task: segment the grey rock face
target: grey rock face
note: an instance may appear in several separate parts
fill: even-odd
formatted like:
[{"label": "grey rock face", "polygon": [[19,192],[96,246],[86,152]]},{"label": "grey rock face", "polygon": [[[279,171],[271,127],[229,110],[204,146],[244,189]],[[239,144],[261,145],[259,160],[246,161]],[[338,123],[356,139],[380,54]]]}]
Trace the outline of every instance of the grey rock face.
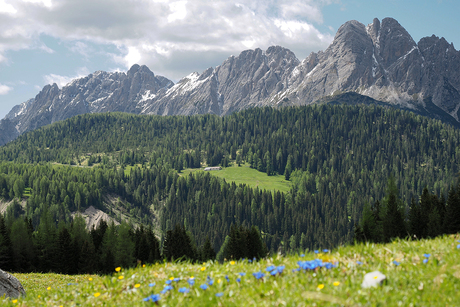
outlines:
[{"label": "grey rock face", "polygon": [[20,296],[24,296],[27,294],[26,293],[22,285],[17,278],[6,272],[0,269],[0,297],[4,295],[7,297],[15,298]]},{"label": "grey rock face", "polygon": [[117,111],[139,114],[186,115],[209,113],[224,115],[250,107],[263,106],[305,105],[344,93],[353,92],[406,109],[437,118],[460,122],[460,53],[443,38],[433,36],[424,38],[417,44],[402,26],[393,18],[385,18],[381,22],[377,19],[367,26],[357,21],[349,21],[339,28],[332,44],[324,51],[313,53],[300,62],[292,52],[280,46],[273,46],[264,51],[260,49],[242,51],[241,55],[228,57],[219,67],[207,69],[200,74],[195,72],[185,77],[176,84],[163,77],[156,76],[145,66],[134,65],[127,73],[98,72],[73,81],[61,89],[55,85],[48,85],[34,98],[14,108],[0,123],[0,145],[29,130],[83,113]]}]

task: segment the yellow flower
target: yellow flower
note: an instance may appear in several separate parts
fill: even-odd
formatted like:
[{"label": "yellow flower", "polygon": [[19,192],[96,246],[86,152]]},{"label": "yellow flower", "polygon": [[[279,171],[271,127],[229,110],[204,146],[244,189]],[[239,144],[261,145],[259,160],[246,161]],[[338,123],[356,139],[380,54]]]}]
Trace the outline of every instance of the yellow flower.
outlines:
[{"label": "yellow flower", "polygon": [[170,277],[169,280],[174,280],[174,277]]},{"label": "yellow flower", "polygon": [[90,281],[92,281],[94,279],[90,277],[90,278],[87,279]]},{"label": "yellow flower", "polygon": [[375,277],[374,275],[374,279],[377,279],[378,278],[377,274]]},{"label": "yellow flower", "polygon": [[221,278],[220,280],[219,278],[217,282],[220,284],[221,282]]},{"label": "yellow flower", "polygon": [[16,299],[15,299],[11,302],[15,304],[19,301]]},{"label": "yellow flower", "polygon": [[324,284],[319,284],[317,288],[321,290],[322,289],[324,288]]},{"label": "yellow flower", "polygon": [[38,295],[38,298],[41,298],[41,295]]},{"label": "yellow flower", "polygon": [[125,277],[123,276],[119,276],[118,279],[121,280]]},{"label": "yellow flower", "polygon": [[140,286],[140,284],[135,284],[134,286],[135,288],[139,288]]},{"label": "yellow flower", "polygon": [[194,279],[194,276],[191,276],[190,279]]},{"label": "yellow flower", "polygon": [[115,271],[120,272],[121,268],[122,267],[119,267],[115,268]]},{"label": "yellow flower", "polygon": [[231,261],[230,264],[233,265],[235,264],[235,261]]},{"label": "yellow flower", "polygon": [[154,277],[158,277],[159,276],[158,273],[155,272],[154,275]]},{"label": "yellow flower", "polygon": [[206,267],[202,267],[201,270],[201,271],[205,271],[206,269]]},{"label": "yellow flower", "polygon": [[336,281],[332,284],[335,286],[339,286],[340,284],[340,282],[338,281]]},{"label": "yellow flower", "polygon": [[100,295],[100,293],[98,292],[94,294],[95,297],[99,297]]},{"label": "yellow flower", "polygon": [[51,290],[51,287],[48,287],[47,290]]},{"label": "yellow flower", "polygon": [[141,266],[144,268],[147,266],[144,264]]}]

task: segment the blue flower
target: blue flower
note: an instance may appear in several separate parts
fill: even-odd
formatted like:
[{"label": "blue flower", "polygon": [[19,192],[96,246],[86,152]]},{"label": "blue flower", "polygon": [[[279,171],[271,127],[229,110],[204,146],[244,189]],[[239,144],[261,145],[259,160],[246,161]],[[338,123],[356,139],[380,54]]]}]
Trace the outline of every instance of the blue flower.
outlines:
[{"label": "blue flower", "polygon": [[260,279],[264,277],[265,275],[265,274],[261,272],[260,272],[253,273],[253,276],[257,279],[259,280]]},{"label": "blue flower", "polygon": [[327,249],[323,249],[324,254],[325,253],[328,253],[330,251]]},{"label": "blue flower", "polygon": [[189,291],[189,289],[185,287],[181,287],[183,288],[179,288],[178,291],[181,293],[188,293]]},{"label": "blue flower", "polygon": [[241,282],[241,278],[239,277],[235,280],[239,283]]},{"label": "blue flower", "polygon": [[220,292],[215,294],[217,297],[221,297],[225,294],[223,292]]},{"label": "blue flower", "polygon": [[300,257],[305,257],[305,254],[301,254]]},{"label": "blue flower", "polygon": [[267,266],[266,271],[270,272],[274,270],[276,268],[274,267],[276,266],[272,265],[268,267]]},{"label": "blue flower", "polygon": [[180,281],[180,278],[174,278],[173,282],[174,280],[176,283]]},{"label": "blue flower", "polygon": [[155,283],[149,283],[148,287],[149,286],[150,287],[154,287],[155,285]]},{"label": "blue flower", "polygon": [[225,278],[227,281],[228,282],[230,282],[228,275],[226,275]]},{"label": "blue flower", "polygon": [[162,289],[161,294],[164,294],[169,291],[173,289],[173,287],[171,286],[165,286],[163,290]]},{"label": "blue flower", "polygon": [[458,246],[457,244],[457,249],[460,249],[460,243]]},{"label": "blue flower", "polygon": [[78,285],[78,283],[68,283],[67,285],[69,286],[74,285]]},{"label": "blue flower", "polygon": [[252,260],[250,259],[248,259],[248,263],[252,263]]},{"label": "blue flower", "polygon": [[208,280],[208,285],[211,286],[213,285],[214,281],[211,279]]},{"label": "blue flower", "polygon": [[301,268],[295,268],[297,269],[292,269],[292,272],[297,272],[301,270]]},{"label": "blue flower", "polygon": [[188,282],[190,286],[193,286],[195,282],[195,279],[194,278],[190,278],[186,281]]},{"label": "blue flower", "polygon": [[360,265],[364,264],[360,261],[355,262],[359,265]]},{"label": "blue flower", "polygon": [[424,265],[425,264],[430,260],[427,258],[423,260]]},{"label": "blue flower", "polygon": [[207,284],[204,284],[200,285],[200,288],[203,290],[207,290],[208,289],[208,285]]},{"label": "blue flower", "polygon": [[425,254],[423,256],[426,258],[428,258],[432,255],[430,254]]},{"label": "blue flower", "polygon": [[397,266],[401,265],[400,264],[400,262],[399,262],[395,260],[394,259],[393,264],[395,264]]},{"label": "blue flower", "polygon": [[237,273],[241,276],[245,276],[247,274],[245,272],[244,272]]},{"label": "blue flower", "polygon": [[150,301],[157,302],[160,300],[160,297],[161,299],[160,295],[156,294],[152,295],[151,295],[143,299],[143,301],[147,301],[145,302],[152,300]]},{"label": "blue flower", "polygon": [[314,253],[317,254],[319,253],[319,250],[314,250]]},{"label": "blue flower", "polygon": [[167,280],[165,283],[168,285],[170,285],[172,282],[172,280]]}]

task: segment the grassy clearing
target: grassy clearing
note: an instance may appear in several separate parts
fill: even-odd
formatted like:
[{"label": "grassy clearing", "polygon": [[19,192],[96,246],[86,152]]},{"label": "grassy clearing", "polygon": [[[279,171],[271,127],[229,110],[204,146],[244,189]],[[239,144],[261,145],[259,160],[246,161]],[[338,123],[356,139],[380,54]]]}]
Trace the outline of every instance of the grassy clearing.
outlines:
[{"label": "grassy clearing", "polygon": [[[342,247],[330,252],[317,254],[310,252],[305,255],[277,256],[253,263],[247,261],[227,262],[220,264],[212,261],[202,264],[183,263],[179,264],[165,263],[132,269],[122,269],[111,276],[67,276],[52,274],[16,274],[26,288],[27,296],[14,301],[7,299],[1,303],[13,306],[70,306],[74,305],[97,306],[139,306],[154,305],[152,301],[143,301],[153,295],[158,294],[158,304],[164,306],[360,306],[455,306],[460,300],[460,251],[457,235],[415,242],[398,241],[385,245],[376,245],[372,244]],[[376,288],[363,289],[361,285],[364,274],[377,270],[388,276],[385,284]],[[321,259],[325,262],[335,263],[336,267],[311,270],[299,269],[298,261],[312,260],[316,258]],[[272,265],[285,267],[282,273],[272,277],[266,269]],[[258,280],[252,275],[256,272],[261,272],[266,275]],[[207,290],[202,289],[203,284],[207,284]],[[165,288],[169,282],[171,289]]]},{"label": "grassy clearing", "polygon": [[[289,192],[291,185],[290,181],[286,181],[283,175],[267,176],[267,174],[263,173],[251,168],[247,165],[243,165],[239,168],[235,163],[231,166],[223,169],[219,171],[211,171],[210,173],[215,176],[220,177],[224,179],[229,183],[234,182],[238,185],[241,184],[245,184],[253,188],[263,189],[272,191],[274,190],[278,190],[282,192]],[[187,169],[181,172],[183,175],[187,175],[191,172],[199,171],[203,169]]]}]

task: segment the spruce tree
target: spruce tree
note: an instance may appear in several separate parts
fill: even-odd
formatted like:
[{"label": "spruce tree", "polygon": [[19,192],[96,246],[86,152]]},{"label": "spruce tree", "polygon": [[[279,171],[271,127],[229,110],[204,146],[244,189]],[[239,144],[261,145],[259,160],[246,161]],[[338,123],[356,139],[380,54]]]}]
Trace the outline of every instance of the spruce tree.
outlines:
[{"label": "spruce tree", "polygon": [[443,228],[444,232],[448,234],[452,234],[459,233],[460,231],[460,189],[454,189],[452,186],[449,191],[446,206],[446,210],[445,217],[443,223]]},{"label": "spruce tree", "polygon": [[387,242],[394,238],[402,238],[406,236],[406,230],[401,206],[401,202],[397,196],[399,193],[395,183],[394,178],[391,177],[388,182],[386,202],[385,203],[385,214],[383,220],[383,230],[384,240]]}]

